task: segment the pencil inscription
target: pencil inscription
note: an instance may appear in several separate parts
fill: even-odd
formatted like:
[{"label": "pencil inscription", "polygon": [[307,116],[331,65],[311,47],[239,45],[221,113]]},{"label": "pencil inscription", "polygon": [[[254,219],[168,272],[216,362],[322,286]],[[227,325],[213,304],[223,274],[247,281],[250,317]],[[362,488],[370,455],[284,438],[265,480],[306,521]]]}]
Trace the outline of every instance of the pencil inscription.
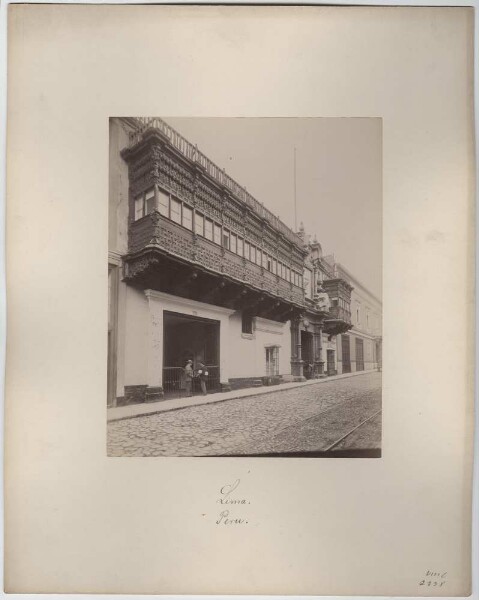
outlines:
[{"label": "pencil inscription", "polygon": [[420,580],[419,585],[420,586],[436,587],[440,587],[444,586],[446,582],[447,572],[427,570],[424,578]]}]

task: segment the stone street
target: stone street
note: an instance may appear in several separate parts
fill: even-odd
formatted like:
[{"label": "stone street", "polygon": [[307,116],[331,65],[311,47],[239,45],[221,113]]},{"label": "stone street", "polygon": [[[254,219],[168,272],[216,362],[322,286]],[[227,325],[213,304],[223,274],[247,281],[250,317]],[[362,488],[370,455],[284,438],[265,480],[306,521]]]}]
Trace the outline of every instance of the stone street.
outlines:
[{"label": "stone street", "polygon": [[193,406],[177,410],[108,423],[108,456],[180,456],[263,455],[320,456],[325,454],[341,456],[360,456],[372,452],[374,456],[379,456],[381,444],[381,373],[371,372],[344,379],[334,380],[259,396],[253,396],[200,406]]}]

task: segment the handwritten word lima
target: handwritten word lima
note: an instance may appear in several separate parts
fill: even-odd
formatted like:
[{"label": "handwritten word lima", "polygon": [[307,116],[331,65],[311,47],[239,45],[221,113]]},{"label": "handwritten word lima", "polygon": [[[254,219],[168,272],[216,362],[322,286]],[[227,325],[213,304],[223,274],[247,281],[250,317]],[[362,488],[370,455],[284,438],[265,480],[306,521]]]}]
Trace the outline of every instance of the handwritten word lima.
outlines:
[{"label": "handwritten word lima", "polygon": [[[238,498],[233,496],[233,494],[238,488],[240,481],[238,478],[233,484],[224,485],[220,490],[220,496],[216,503],[223,505],[234,506],[241,505],[249,505],[250,501],[245,498]],[[230,509],[225,509],[220,512],[215,524],[220,525],[247,525],[248,521],[242,516],[238,516],[233,517],[230,513]]]}]

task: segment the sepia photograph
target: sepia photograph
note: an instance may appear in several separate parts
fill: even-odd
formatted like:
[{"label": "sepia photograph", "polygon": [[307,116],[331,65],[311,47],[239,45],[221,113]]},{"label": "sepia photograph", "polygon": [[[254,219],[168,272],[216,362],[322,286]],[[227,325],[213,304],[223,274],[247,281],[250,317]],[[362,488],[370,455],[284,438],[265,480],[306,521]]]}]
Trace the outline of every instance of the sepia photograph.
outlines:
[{"label": "sepia photograph", "polygon": [[381,242],[381,119],[301,119],[149,118],[110,118],[108,400],[108,456],[381,457],[381,367],[382,363]]}]

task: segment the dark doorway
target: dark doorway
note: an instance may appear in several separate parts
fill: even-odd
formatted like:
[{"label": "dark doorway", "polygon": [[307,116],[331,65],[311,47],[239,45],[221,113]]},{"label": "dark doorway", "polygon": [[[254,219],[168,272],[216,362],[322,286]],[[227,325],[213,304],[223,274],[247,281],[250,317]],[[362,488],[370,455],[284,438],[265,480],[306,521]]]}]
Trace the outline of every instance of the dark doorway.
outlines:
[{"label": "dark doorway", "polygon": [[335,351],[332,349],[327,349],[327,373],[329,376],[336,375],[335,362]]},{"label": "dark doorway", "polygon": [[304,376],[308,379],[312,378],[314,374],[314,367],[313,344],[313,337],[312,333],[305,331],[301,331],[301,353],[304,364],[303,367],[303,372]]},{"label": "dark doorway", "polygon": [[342,373],[351,373],[350,350],[350,339],[348,335],[341,335],[342,359]]},{"label": "dark doorway", "polygon": [[[220,387],[220,351],[219,344],[220,322],[215,320],[211,320],[182,314],[164,311],[164,328],[163,389],[166,397],[180,397],[186,395],[186,387],[184,369],[187,360],[192,360],[195,373],[200,362],[206,366],[208,373],[206,383],[208,391],[217,391]],[[196,377],[193,381],[193,393],[200,393],[200,381]]]},{"label": "dark doorway", "polygon": [[363,340],[358,338],[356,338],[356,371],[360,371],[364,370],[364,349]]}]

